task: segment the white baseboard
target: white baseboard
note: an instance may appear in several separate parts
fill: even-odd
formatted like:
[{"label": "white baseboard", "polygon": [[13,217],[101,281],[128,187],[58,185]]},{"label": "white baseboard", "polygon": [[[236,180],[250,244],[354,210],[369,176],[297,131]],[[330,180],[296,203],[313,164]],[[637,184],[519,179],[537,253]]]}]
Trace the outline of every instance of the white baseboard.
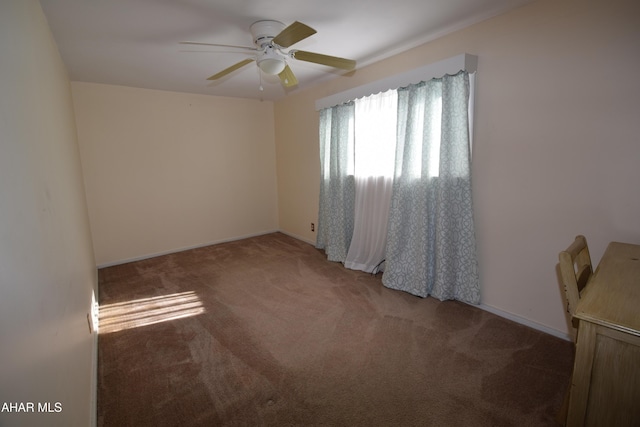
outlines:
[{"label": "white baseboard", "polygon": [[292,233],[282,230],[277,230],[281,233],[291,237],[309,244],[315,247],[315,241],[312,241],[305,238],[296,234]]},{"label": "white baseboard", "polygon": [[573,341],[573,338],[569,334],[546,326],[533,321],[488,305],[484,304],[474,305],[474,306],[502,317],[537,330],[567,341]]},{"label": "white baseboard", "polygon": [[217,240],[196,245],[178,248],[160,252],[148,254],[142,256],[125,259],[120,260],[97,265],[97,269],[143,260],[188,250],[200,248],[222,243],[230,242],[277,232],[280,230],[268,230],[261,232],[238,236],[230,238]]},{"label": "white baseboard", "polygon": [[90,427],[97,427],[97,411],[98,377],[98,331],[93,331],[92,335],[93,343],[91,367],[91,387],[90,410]]}]

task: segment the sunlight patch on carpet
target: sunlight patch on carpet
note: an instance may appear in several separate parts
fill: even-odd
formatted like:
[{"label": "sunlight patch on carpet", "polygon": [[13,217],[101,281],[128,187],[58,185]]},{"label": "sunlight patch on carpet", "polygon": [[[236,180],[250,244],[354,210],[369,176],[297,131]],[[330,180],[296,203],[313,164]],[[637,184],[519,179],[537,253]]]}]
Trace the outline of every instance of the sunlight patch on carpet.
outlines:
[{"label": "sunlight patch on carpet", "polygon": [[204,313],[205,309],[199,297],[192,291],[188,291],[161,296],[140,299],[118,303],[101,305],[99,309],[99,333],[103,334],[165,322],[198,315]]}]

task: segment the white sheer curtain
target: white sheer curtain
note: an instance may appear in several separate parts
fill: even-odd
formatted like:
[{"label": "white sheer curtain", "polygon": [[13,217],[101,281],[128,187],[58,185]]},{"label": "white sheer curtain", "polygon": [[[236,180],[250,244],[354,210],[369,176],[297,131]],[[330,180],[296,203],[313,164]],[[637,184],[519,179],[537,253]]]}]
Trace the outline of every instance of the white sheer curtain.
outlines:
[{"label": "white sheer curtain", "polygon": [[397,93],[394,89],[386,92],[355,100],[355,212],[353,236],[345,262],[347,268],[372,272],[381,264],[385,257],[387,234],[387,226],[393,181],[396,135]]}]

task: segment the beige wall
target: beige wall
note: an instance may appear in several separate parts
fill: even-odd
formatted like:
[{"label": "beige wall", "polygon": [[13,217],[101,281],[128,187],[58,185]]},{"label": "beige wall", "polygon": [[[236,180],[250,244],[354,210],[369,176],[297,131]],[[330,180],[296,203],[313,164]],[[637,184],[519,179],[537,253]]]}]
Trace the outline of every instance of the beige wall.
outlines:
[{"label": "beige wall", "polygon": [[72,88],[95,254],[98,265],[105,265],[201,245],[277,230],[277,191],[276,184],[273,103],[253,100],[226,98],[74,82]]},{"label": "beige wall", "polygon": [[619,240],[640,243],[640,199],[637,186],[640,181],[640,107],[640,84],[637,75],[640,65],[640,4],[634,0],[603,1],[542,0],[446,36],[405,53],[357,71],[352,77],[343,77],[275,103],[280,225],[280,229],[309,241],[316,241],[308,223],[317,221],[319,180],[318,115],[314,110],[315,100],[383,77],[466,52],[479,56],[473,172],[475,215],[482,287],[482,303],[487,307],[562,335],[569,331],[555,269],[557,254],[581,232],[588,237],[594,263],[598,262],[609,240]]},{"label": "beige wall", "polygon": [[[92,294],[98,286],[86,208],[69,83],[66,71],[37,0],[8,0],[0,3],[0,403],[34,402],[34,413],[16,413],[0,412],[0,426],[88,426],[96,422],[93,401],[95,390],[93,367],[95,338],[89,331],[86,315],[91,309]],[[55,410],[55,402],[60,402],[61,413],[38,413],[37,403],[47,403]]]}]

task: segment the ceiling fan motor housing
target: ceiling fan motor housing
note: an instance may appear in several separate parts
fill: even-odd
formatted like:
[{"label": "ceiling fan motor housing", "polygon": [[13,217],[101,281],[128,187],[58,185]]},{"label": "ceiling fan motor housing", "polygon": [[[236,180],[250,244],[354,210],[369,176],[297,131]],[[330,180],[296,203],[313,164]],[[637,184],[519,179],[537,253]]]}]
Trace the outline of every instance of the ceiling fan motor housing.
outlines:
[{"label": "ceiling fan motor housing", "polygon": [[270,43],[272,39],[276,37],[285,27],[285,25],[279,21],[267,20],[262,20],[256,22],[251,25],[250,29],[253,39],[255,45],[261,48]]},{"label": "ceiling fan motor housing", "polygon": [[251,25],[250,29],[255,45],[264,51],[257,57],[257,63],[261,70],[267,74],[272,75],[276,75],[283,71],[286,64],[284,59],[271,44],[271,41],[285,28],[284,24],[278,21],[268,20],[256,21]]}]

